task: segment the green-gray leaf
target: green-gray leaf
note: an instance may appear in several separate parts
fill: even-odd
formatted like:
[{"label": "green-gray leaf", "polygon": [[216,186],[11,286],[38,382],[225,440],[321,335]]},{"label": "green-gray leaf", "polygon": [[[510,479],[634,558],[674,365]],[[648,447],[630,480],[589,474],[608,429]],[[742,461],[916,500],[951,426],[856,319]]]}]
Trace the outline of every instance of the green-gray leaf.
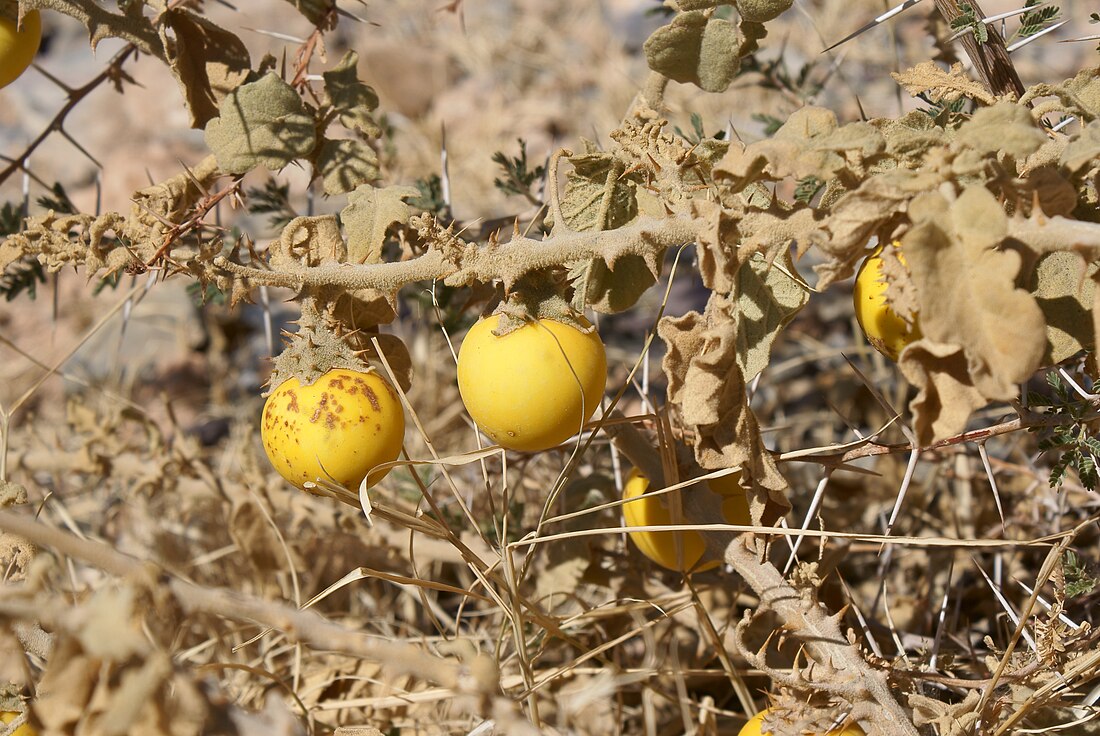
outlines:
[{"label": "green-gray leaf", "polygon": [[379,177],[377,155],[368,145],[361,141],[352,139],[327,140],[323,145],[318,156],[317,169],[323,178],[323,186],[325,194],[334,195],[349,192],[362,185],[370,183]]},{"label": "green-gray leaf", "polygon": [[341,213],[341,219],[346,230],[348,243],[348,263],[374,263],[380,259],[387,231],[393,224],[406,224],[413,210],[404,200],[421,195],[416,187],[402,186],[392,186],[381,189],[368,186],[361,186],[348,195],[349,204]]},{"label": "green-gray leaf", "polygon": [[278,171],[294,160],[308,156],[312,151],[316,142],[313,119],[307,112],[301,99],[291,86],[274,73],[269,73],[256,81],[242,85],[227,95],[219,107],[220,116],[209,121],[205,130],[206,143],[216,157],[220,168],[227,173],[244,174],[259,166],[263,166],[272,171]]},{"label": "green-gray leaf", "polygon": [[785,251],[775,264],[769,264],[763,256],[755,254],[737,272],[736,289],[733,295],[737,304],[736,316],[737,360],[746,380],[751,380],[768,365],[771,347],[779,332],[807,303],[810,293],[803,283],[790,275],[796,272],[789,253]]},{"label": "green-gray leaf", "polygon": [[358,55],[353,51],[348,51],[336,67],[322,74],[329,102],[338,113],[340,123],[349,129],[360,132],[369,137],[376,138],[381,136],[382,132],[370,114],[378,107],[379,101],[376,93],[371,87],[360,81],[357,75]]},{"label": "green-gray leaf", "polygon": [[649,67],[675,81],[695,84],[707,92],[723,92],[740,70],[740,42],[735,25],[723,19],[707,18],[705,12],[697,10],[678,14],[670,24],[657,29],[643,45]]}]

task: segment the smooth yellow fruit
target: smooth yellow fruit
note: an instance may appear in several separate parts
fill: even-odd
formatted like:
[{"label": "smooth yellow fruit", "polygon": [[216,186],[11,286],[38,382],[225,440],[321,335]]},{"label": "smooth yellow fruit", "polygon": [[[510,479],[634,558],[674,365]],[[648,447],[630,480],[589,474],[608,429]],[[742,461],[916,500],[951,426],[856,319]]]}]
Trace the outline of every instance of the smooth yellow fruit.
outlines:
[{"label": "smooth yellow fruit", "polygon": [[[31,727],[28,723],[24,723],[13,732],[10,736],[38,736],[37,731]],[[0,713],[0,724],[10,724],[21,714],[14,712],[6,711]]]},{"label": "smooth yellow fruit", "polygon": [[[695,531],[675,532],[631,531],[628,535],[642,553],[655,562],[669,569],[685,572],[689,570],[703,571],[717,567],[720,563],[712,560],[696,568],[705,551],[705,543],[700,533]],[[672,525],[673,519],[669,505],[675,497],[670,493],[655,495],[645,493],[649,485],[649,479],[634,469],[628,478],[623,495],[624,500],[639,499],[622,505],[626,527]],[[726,523],[751,526],[748,502],[744,491],[738,483],[741,474],[735,473],[709,482],[709,488],[723,497],[722,510]],[[680,493],[698,493],[700,489],[689,489]],[[683,520],[683,513],[678,517]]]},{"label": "smooth yellow fruit", "polygon": [[[377,465],[397,459],[401,449],[404,433],[404,414],[399,398],[388,382],[376,372],[362,372],[333,368],[309,386],[301,386],[297,378],[288,379],[272,392],[265,403],[261,425],[262,443],[269,459],[280,475],[299,488],[304,488],[304,483],[323,479],[356,491],[367,473]],[[385,472],[371,474],[367,487],[378,482],[385,476]]]},{"label": "smooth yellow fruit", "polygon": [[[856,276],[853,297],[857,320],[869,343],[878,351],[896,362],[904,348],[921,337],[919,321],[915,320],[911,326],[887,305],[885,294],[888,284],[883,278],[881,253],[884,246],[879,246],[862,264]],[[904,256],[899,252],[899,259],[904,264]]]},{"label": "smooth yellow fruit", "polygon": [[587,332],[554,320],[537,320],[503,336],[493,335],[499,318],[492,315],[477,322],[464,338],[458,357],[458,384],[463,403],[476,424],[496,443],[506,448],[531,452],[545,450],[560,444],[577,433],[594,412],[602,397],[606,381],[606,358],[603,344],[595,330]]},{"label": "smooth yellow fruit", "polygon": [[17,79],[31,64],[38,50],[42,36],[40,15],[37,10],[32,10],[23,15],[21,27],[17,27],[16,22],[5,17],[0,17],[0,88],[8,85]]},{"label": "smooth yellow fruit", "polygon": [[[756,715],[746,723],[737,736],[787,736],[784,734],[774,733],[771,731],[762,731],[762,722],[764,718],[770,711],[766,709]],[[866,736],[865,732],[861,727],[856,724],[852,724],[843,728],[842,730],[831,730],[824,736]]]}]

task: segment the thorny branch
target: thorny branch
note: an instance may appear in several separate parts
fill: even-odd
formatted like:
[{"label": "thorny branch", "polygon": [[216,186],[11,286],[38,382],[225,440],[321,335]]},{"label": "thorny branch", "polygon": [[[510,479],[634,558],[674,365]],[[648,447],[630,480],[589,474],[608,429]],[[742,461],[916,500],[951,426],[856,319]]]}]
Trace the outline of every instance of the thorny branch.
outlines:
[{"label": "thorny branch", "polygon": [[695,239],[698,222],[685,218],[652,219],[640,218],[636,223],[612,231],[567,233],[545,241],[519,236],[503,244],[482,247],[461,241],[461,253],[449,254],[437,248],[409,261],[361,265],[341,264],[275,272],[236,264],[223,257],[215,259],[214,265],[257,284],[295,288],[306,286],[331,286],[349,290],[370,289],[391,292],[410,282],[445,279],[449,284],[502,280],[509,286],[526,273],[567,263],[605,256],[613,250],[620,255],[648,255]]},{"label": "thorny branch", "polygon": [[136,46],[130,44],[117,53],[111,60],[108,66],[83,86],[70,90],[67,100],[51,121],[25,149],[22,153],[10,160],[7,166],[0,170],[0,185],[17,171],[25,169],[26,162],[39,146],[55,131],[59,132],[63,131],[64,121],[77,105],[104,82],[108,80],[119,80],[125,78],[122,69],[124,63],[129,59],[136,56],[138,50]]}]

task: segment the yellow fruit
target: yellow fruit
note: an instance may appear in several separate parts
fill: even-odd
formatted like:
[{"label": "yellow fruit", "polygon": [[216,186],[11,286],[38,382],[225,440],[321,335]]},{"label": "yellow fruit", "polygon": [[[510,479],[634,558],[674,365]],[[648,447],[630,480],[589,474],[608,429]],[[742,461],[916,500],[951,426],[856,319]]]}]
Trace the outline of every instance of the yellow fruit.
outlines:
[{"label": "yellow fruit", "polygon": [[[853,296],[857,320],[869,343],[878,351],[895,362],[907,345],[921,338],[919,323],[916,319],[911,327],[887,305],[885,294],[888,283],[883,280],[881,251],[883,247],[879,246],[864,262],[857,273]],[[899,253],[899,259],[904,264],[905,258]]]},{"label": "yellow fruit", "polygon": [[[24,723],[13,732],[10,736],[38,736],[37,731],[28,724]],[[5,711],[7,712],[0,712],[0,724],[11,724],[20,714],[15,712]]]},{"label": "yellow fruit", "polygon": [[[769,711],[766,709],[756,715],[746,723],[737,736],[786,736],[786,734],[773,733],[772,731],[762,731],[762,721]],[[835,729],[828,732],[825,736],[866,736],[865,731],[855,723],[840,730]]]},{"label": "yellow fruit", "polygon": [[17,79],[31,64],[38,50],[42,36],[40,15],[37,10],[32,10],[23,15],[21,27],[17,27],[16,22],[5,17],[0,17],[0,88],[8,85]]},{"label": "yellow fruit", "polygon": [[533,452],[557,446],[577,433],[594,412],[602,397],[606,380],[606,358],[603,344],[595,330],[587,332],[554,320],[537,320],[503,336],[494,335],[492,331],[498,326],[498,318],[492,315],[477,322],[464,338],[458,357],[458,384],[463,403],[476,424],[495,442],[505,448]]},{"label": "yellow fruit", "polygon": [[[404,414],[399,398],[388,382],[376,372],[362,372],[333,368],[309,386],[301,386],[297,378],[288,379],[270,394],[265,404],[261,425],[262,442],[270,462],[282,476],[297,487],[323,479],[356,491],[367,473],[377,465],[397,459],[401,449],[404,433]],[[386,472],[371,474],[367,487],[375,484],[385,476]]]},{"label": "yellow fruit", "polygon": [[[705,543],[700,533],[695,531],[675,532],[631,531],[628,535],[641,552],[655,562],[669,569],[685,572],[689,570],[703,571],[718,567],[719,561],[709,561],[696,568],[705,551]],[[624,500],[641,498],[623,505],[623,514],[627,527],[671,525],[673,520],[669,505],[675,497],[670,493],[655,495],[646,493],[649,483],[648,478],[633,469],[624,488]],[[752,525],[748,504],[744,491],[738,483],[741,474],[735,473],[709,482],[709,489],[723,496],[722,511],[726,522],[731,524]],[[701,492],[697,487],[680,492],[684,494]],[[683,512],[679,516],[683,524]]]}]

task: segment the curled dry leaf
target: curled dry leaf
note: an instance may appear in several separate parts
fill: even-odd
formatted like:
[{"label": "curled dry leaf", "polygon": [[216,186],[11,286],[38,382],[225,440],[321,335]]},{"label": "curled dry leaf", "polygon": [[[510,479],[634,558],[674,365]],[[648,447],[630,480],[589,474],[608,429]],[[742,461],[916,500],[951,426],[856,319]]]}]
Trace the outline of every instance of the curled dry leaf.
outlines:
[{"label": "curled dry leaf", "polygon": [[[939,194],[920,195],[910,206],[914,227],[902,239],[902,248],[919,295],[921,328],[925,338],[902,353],[902,371],[922,391],[911,405],[919,441],[925,444],[962,431],[972,410],[990,400],[1007,401],[1016,395],[1019,383],[1027,379],[1041,364],[1047,342],[1043,312],[1032,295],[1015,285],[1021,266],[1020,254],[997,247],[1007,234],[1007,219],[999,203],[985,187],[970,187],[950,204]],[[959,361],[965,355],[965,368]]]},{"label": "curled dry leaf", "polygon": [[945,71],[933,61],[926,61],[902,72],[896,72],[891,75],[911,96],[923,95],[934,103],[952,103],[964,97],[986,105],[993,105],[997,100],[982,83],[971,78],[963,69],[960,63],[953,64],[949,71]]},{"label": "curled dry leaf", "polygon": [[159,31],[166,59],[182,91],[191,119],[191,127],[202,129],[210,119],[218,116],[219,106],[226,96],[244,82],[252,68],[247,48],[237,36],[187,8],[169,8],[162,13]]},{"label": "curled dry leaf", "polygon": [[731,312],[737,307],[725,297],[712,293],[704,315],[692,311],[680,318],[663,318],[658,325],[658,334],[665,341],[668,351],[662,361],[662,367],[669,381],[668,400],[679,406],[684,425],[695,432],[693,446],[696,460],[703,468],[712,469],[742,466],[754,485],[769,493],[753,497],[750,504],[754,521],[773,520],[787,512],[789,506],[783,494],[787,484],[762,440],[758,423],[748,404],[745,382],[737,359],[737,337]]}]

